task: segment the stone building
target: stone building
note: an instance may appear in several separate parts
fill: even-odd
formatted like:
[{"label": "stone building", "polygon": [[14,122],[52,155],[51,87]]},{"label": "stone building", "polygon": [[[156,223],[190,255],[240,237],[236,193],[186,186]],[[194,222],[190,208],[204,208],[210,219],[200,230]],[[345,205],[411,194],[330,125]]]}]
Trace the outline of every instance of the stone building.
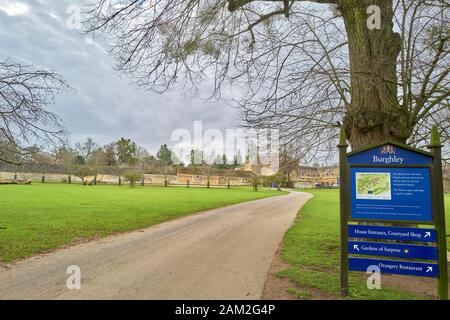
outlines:
[{"label": "stone building", "polygon": [[339,184],[339,166],[328,166],[324,167],[318,166],[299,166],[291,175],[291,179],[293,182],[294,187],[301,188],[311,188],[320,185],[326,187],[337,187]]},{"label": "stone building", "polygon": [[230,186],[250,185],[252,177],[257,176],[253,172],[237,170],[227,170],[201,166],[192,166],[188,167],[179,167],[177,170],[177,184],[188,185],[207,185],[209,180],[210,186],[227,186],[229,181]]},{"label": "stone building", "polygon": [[251,172],[258,176],[271,176],[277,173],[272,167],[271,163],[267,164],[259,164],[261,163],[256,164],[246,163],[241,166],[237,168],[236,167],[236,171],[241,172]]}]

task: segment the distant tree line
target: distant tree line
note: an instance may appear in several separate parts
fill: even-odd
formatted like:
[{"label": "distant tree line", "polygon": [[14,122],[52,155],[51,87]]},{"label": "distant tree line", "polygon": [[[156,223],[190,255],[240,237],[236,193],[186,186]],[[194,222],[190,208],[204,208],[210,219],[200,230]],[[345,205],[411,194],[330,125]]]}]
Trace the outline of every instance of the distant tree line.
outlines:
[{"label": "distant tree line", "polygon": [[[148,172],[156,172],[167,175],[176,173],[175,167],[171,158],[171,151],[166,145],[162,145],[155,156],[151,155],[144,147],[138,145],[132,140],[123,137],[116,141],[105,145],[101,145],[95,142],[93,138],[89,137],[84,141],[76,142],[72,147],[67,143],[63,143],[49,151],[36,146],[25,148],[19,152],[14,148],[3,148],[9,142],[0,140],[0,147],[3,152],[9,152],[4,156],[14,161],[3,162],[15,167],[15,171],[19,171],[23,168],[32,168],[39,171],[42,175],[42,182],[45,182],[45,174],[56,166],[65,168],[64,172],[67,174],[67,183],[72,183],[72,177],[78,177],[84,184],[88,184],[88,179],[90,184],[97,184],[97,176],[101,173],[116,174],[119,178],[119,184],[122,184],[124,180],[129,182],[134,186],[137,181],[142,180],[144,174]],[[14,178],[17,179],[17,173]]]}]

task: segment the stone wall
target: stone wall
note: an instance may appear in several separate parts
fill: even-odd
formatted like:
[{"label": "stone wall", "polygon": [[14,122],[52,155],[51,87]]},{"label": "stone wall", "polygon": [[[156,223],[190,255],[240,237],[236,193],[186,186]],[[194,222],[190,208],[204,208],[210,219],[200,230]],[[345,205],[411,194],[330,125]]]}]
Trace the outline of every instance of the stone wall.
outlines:
[{"label": "stone wall", "polygon": [[[34,182],[40,182],[42,178],[42,174],[38,173],[27,173],[19,172],[16,174],[18,180],[31,180]],[[49,174],[45,174],[45,180],[48,182],[62,182],[63,179],[67,179],[68,176],[65,174],[56,174],[53,173]],[[15,172],[0,172],[0,180],[13,180],[15,176]],[[81,182],[81,179],[72,176],[72,181],[77,182]]]},{"label": "stone wall", "polygon": [[212,175],[211,176],[195,174],[178,173],[177,178],[177,183],[180,184],[187,185],[188,183],[191,185],[199,185],[206,186],[209,180],[211,186],[227,186],[229,182],[231,186],[251,185],[251,180],[247,177],[241,177],[233,176],[229,177]]},{"label": "stone wall", "polygon": [[295,181],[293,183],[293,187],[296,188],[303,189],[307,189],[314,188],[314,183],[303,182]]},{"label": "stone wall", "polygon": [[[172,175],[168,176],[161,175],[145,174],[144,177],[144,184],[156,184],[163,185],[167,176],[168,184],[177,184],[177,176]],[[97,182],[101,183],[114,184],[118,184],[120,178],[116,175],[102,174],[97,174]],[[17,180],[31,180],[34,182],[40,182],[42,178],[42,174],[38,173],[29,173],[17,172]],[[45,182],[60,182],[67,181],[69,175],[65,174],[61,174],[47,173],[45,176]],[[0,180],[14,180],[15,172],[0,172]],[[81,179],[72,175],[71,180],[76,183],[82,183]],[[88,182],[92,181],[94,178],[94,176],[86,178]],[[122,176],[122,182],[126,183],[125,179]]]},{"label": "stone wall", "polygon": [[[166,180],[169,185],[186,185],[189,180],[189,185],[207,185],[208,177],[201,175],[190,175],[184,174],[172,175],[148,174],[144,174],[144,185],[164,185]],[[115,184],[119,184],[119,178],[117,175],[105,174],[97,174],[97,183]],[[28,173],[18,172],[16,174],[18,180],[31,180],[34,182],[41,182],[42,174],[38,173]],[[45,173],[45,182],[60,182],[67,181],[69,175],[65,174]],[[213,176],[209,176],[210,186],[227,186],[228,182],[227,177]],[[230,185],[234,186],[238,185],[250,185],[250,180],[246,177],[229,177],[230,181]],[[15,172],[0,172],[0,180],[13,180],[15,177]],[[71,180],[76,183],[82,183],[81,179],[77,178],[72,175]],[[89,182],[93,181],[94,175],[85,179]],[[123,185],[127,183],[123,176],[121,177]]]}]

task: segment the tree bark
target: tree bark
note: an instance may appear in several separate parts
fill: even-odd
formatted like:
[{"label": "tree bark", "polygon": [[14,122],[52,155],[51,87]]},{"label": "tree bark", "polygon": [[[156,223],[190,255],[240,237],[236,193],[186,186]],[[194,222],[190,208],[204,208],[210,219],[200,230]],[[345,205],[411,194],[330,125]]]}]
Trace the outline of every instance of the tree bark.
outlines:
[{"label": "tree bark", "polygon": [[[353,150],[357,150],[374,143],[390,140],[405,143],[412,133],[408,123],[408,110],[403,109],[399,102],[397,87],[397,61],[401,48],[401,40],[399,34],[393,31],[393,5],[392,0],[341,0],[338,8],[342,13],[348,37],[350,62],[351,98],[350,107],[344,119],[344,124],[347,136]],[[378,5],[381,10],[381,28],[371,30],[367,25],[368,18],[372,15],[366,12],[369,5]]]}]

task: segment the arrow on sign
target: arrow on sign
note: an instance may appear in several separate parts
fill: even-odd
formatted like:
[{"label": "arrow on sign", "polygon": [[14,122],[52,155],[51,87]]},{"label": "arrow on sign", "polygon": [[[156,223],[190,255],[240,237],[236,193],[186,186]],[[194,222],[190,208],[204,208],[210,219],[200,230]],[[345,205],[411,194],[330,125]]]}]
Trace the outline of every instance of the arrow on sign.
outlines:
[{"label": "arrow on sign", "polygon": [[425,238],[430,237],[431,237],[431,232],[426,232],[425,234]]},{"label": "arrow on sign", "polygon": [[359,246],[358,245],[354,245],[353,248],[354,249],[358,251],[360,251]]},{"label": "arrow on sign", "polygon": [[429,273],[427,272],[432,272],[433,271],[433,267],[429,266],[428,268],[427,266],[427,271],[425,272]]}]

